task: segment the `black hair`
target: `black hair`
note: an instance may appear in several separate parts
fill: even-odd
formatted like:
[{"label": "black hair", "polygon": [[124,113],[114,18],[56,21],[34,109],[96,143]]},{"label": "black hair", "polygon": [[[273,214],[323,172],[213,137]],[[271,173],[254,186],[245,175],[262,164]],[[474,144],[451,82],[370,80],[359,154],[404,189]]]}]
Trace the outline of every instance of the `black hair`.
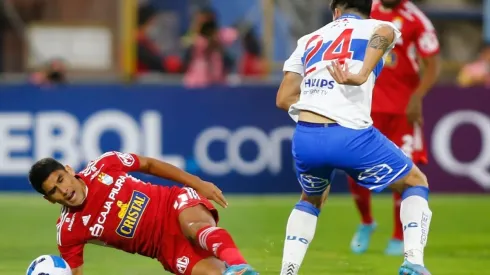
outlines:
[{"label": "black hair", "polygon": [[372,1],[373,0],[332,0],[331,3],[330,7],[333,13],[336,7],[337,8],[344,10],[351,10],[359,13],[366,16],[367,17],[369,17],[371,13]]},{"label": "black hair", "polygon": [[139,27],[146,24],[146,23],[154,17],[157,13],[156,9],[150,5],[143,5],[138,7],[137,16],[137,23]]},{"label": "black hair", "polygon": [[211,36],[218,31],[218,26],[216,21],[212,20],[213,21],[207,21],[203,23],[201,27],[199,32],[201,36],[209,37]]},{"label": "black hair", "polygon": [[45,158],[36,162],[31,168],[28,175],[29,181],[32,187],[38,192],[44,195],[46,195],[42,187],[43,182],[47,179],[52,172],[59,170],[65,170],[65,167],[61,163],[56,160],[52,158]]}]

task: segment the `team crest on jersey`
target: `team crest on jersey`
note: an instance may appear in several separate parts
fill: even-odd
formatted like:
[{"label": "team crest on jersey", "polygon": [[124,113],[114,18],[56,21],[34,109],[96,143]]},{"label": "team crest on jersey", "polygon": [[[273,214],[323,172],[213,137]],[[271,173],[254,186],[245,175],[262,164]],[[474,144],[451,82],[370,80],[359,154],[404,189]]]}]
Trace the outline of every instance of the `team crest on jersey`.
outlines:
[{"label": "team crest on jersey", "polygon": [[116,152],[117,157],[118,157],[123,164],[124,165],[130,167],[134,164],[135,160],[133,156],[131,154],[127,153]]},{"label": "team crest on jersey", "polygon": [[403,24],[403,18],[399,16],[398,16],[394,18],[392,22],[395,26],[397,29],[401,31]]},{"label": "team crest on jersey", "polygon": [[390,51],[392,52],[387,53],[385,57],[384,58],[384,65],[387,67],[395,67],[397,64],[398,58],[395,52],[394,51]]},{"label": "team crest on jersey", "polygon": [[101,172],[100,174],[99,172],[98,178],[99,182],[100,182],[106,185],[111,185],[113,183],[113,179],[112,176],[106,174]]},{"label": "team crest on jersey", "polygon": [[118,216],[121,220],[116,230],[116,233],[121,236],[127,238],[133,238],[138,226],[140,220],[150,200],[150,198],[145,194],[139,191],[134,190],[132,196],[128,203],[124,203],[121,201],[117,201],[117,205],[120,209]]},{"label": "team crest on jersey", "polygon": [[179,258],[178,258],[176,262],[176,267],[178,271],[180,274],[184,274],[190,262],[190,259],[188,257],[184,256]]}]

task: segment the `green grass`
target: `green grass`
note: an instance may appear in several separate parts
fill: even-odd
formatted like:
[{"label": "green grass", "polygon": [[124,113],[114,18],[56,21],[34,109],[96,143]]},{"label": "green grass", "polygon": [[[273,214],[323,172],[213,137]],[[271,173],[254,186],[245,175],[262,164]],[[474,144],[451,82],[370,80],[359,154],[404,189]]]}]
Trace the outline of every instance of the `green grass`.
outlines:
[{"label": "green grass", "polygon": [[[350,253],[349,246],[350,240],[358,222],[358,217],[350,197],[342,196],[332,196],[321,215],[315,238],[311,245],[300,274],[334,274],[349,275],[358,274],[389,275],[396,274],[402,259],[397,257],[387,257],[382,254],[391,233],[392,225],[392,208],[391,197],[377,196],[374,200],[374,212],[379,225],[369,251],[363,255],[354,255]],[[487,267],[490,263],[490,197],[480,196],[435,196],[431,196],[431,207],[434,214],[426,254],[426,264],[434,275],[472,275],[490,274]],[[291,209],[298,197],[230,197],[230,209],[221,210],[221,225],[230,231],[249,262],[263,274],[279,274],[285,225]],[[32,195],[4,194],[0,197],[1,224],[0,229],[0,275],[23,275],[31,259],[43,254],[57,254],[55,222],[59,213],[59,208],[49,204],[38,197]],[[87,245],[85,253],[85,274],[92,275],[143,275],[166,274],[157,261],[140,256],[127,254],[113,249]]]}]

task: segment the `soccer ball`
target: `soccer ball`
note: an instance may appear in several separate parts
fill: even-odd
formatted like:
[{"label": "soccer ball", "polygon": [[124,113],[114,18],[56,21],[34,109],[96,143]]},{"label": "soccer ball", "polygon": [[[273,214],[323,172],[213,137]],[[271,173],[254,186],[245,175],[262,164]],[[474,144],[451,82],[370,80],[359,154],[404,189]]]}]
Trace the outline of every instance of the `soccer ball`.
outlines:
[{"label": "soccer ball", "polygon": [[67,263],[64,259],[58,256],[50,255],[42,255],[31,262],[26,272],[26,275],[72,275],[71,269]]}]

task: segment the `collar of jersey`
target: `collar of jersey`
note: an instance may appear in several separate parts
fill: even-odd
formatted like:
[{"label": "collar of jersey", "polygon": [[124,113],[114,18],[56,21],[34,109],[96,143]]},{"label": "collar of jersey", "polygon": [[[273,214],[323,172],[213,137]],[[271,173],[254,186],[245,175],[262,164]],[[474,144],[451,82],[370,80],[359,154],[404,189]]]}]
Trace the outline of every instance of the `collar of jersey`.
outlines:
[{"label": "collar of jersey", "polygon": [[351,18],[356,19],[362,19],[362,17],[358,15],[354,14],[344,14],[342,15],[337,19],[340,19]]}]

